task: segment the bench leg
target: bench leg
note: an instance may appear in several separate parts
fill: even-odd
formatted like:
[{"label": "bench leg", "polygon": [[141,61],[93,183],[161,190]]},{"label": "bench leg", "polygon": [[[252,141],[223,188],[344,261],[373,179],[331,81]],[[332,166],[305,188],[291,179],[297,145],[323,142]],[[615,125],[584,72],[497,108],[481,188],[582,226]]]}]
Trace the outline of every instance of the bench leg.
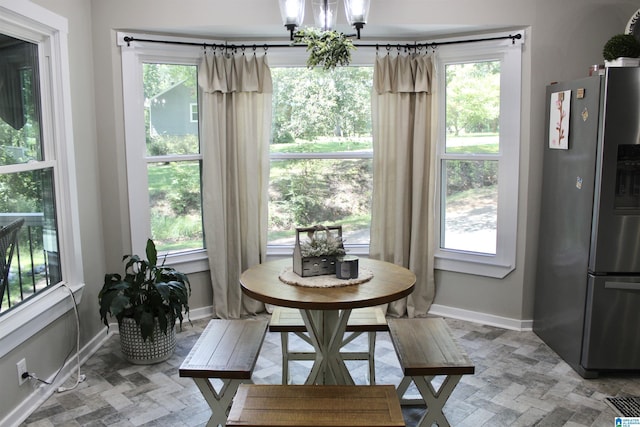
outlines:
[{"label": "bench leg", "polygon": [[368,359],[369,367],[369,385],[376,385],[375,374],[375,352],[376,336],[376,332],[372,332],[368,332],[369,348],[369,361]]},{"label": "bench leg", "polygon": [[[434,423],[441,427],[451,427],[443,412],[443,408],[451,394],[462,377],[461,375],[447,375],[437,391],[432,385],[433,376],[424,376],[404,377],[397,389],[398,396],[402,405],[421,404],[426,404],[427,410],[421,419],[418,425],[420,427],[431,427]],[[412,381],[413,381],[421,395],[422,399],[407,399],[403,397],[408,387]]]},{"label": "bench leg", "polygon": [[281,383],[287,385],[289,384],[289,355],[288,336],[288,332],[282,332],[281,335],[282,362],[282,379]]},{"label": "bench leg", "polygon": [[240,384],[243,383],[251,383],[251,380],[225,379],[220,379],[224,382],[218,393],[208,378],[193,378],[194,381],[210,407],[212,412],[211,416],[206,427],[213,427],[226,426],[227,417],[233,399]]}]

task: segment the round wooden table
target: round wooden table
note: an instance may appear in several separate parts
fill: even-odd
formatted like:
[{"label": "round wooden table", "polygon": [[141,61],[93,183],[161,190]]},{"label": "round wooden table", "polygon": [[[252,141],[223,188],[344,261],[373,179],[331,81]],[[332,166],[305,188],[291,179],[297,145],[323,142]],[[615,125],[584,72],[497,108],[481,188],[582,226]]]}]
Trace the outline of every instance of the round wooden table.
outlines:
[{"label": "round wooden table", "polygon": [[300,311],[316,353],[316,357],[306,384],[354,384],[340,353],[340,348],[349,317],[352,309],[379,305],[397,300],[408,295],[413,291],[416,279],[415,274],[406,268],[391,263],[368,259],[359,259],[359,266],[373,272],[373,278],[367,282],[348,286],[317,288],[286,284],[280,280],[279,275],[287,267],[292,266],[292,260],[289,258],[256,265],[245,271],[240,278],[241,287],[245,294],[262,302],[279,306],[296,308]]}]

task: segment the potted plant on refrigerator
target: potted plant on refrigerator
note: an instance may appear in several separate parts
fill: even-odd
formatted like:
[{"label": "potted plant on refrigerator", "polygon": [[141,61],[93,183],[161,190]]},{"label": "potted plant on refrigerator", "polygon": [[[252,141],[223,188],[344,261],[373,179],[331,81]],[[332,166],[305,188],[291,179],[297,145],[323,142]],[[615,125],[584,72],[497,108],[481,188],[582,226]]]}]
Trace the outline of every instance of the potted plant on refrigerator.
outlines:
[{"label": "potted plant on refrigerator", "polygon": [[622,66],[626,65],[633,66],[637,66],[639,62],[638,57],[640,57],[640,43],[633,34],[616,34],[607,41],[603,48],[603,56],[606,65]]},{"label": "potted plant on refrigerator", "polygon": [[108,317],[115,317],[118,322],[122,352],[131,363],[141,364],[155,363],[168,359],[175,349],[175,322],[177,318],[182,327],[183,312],[188,316],[189,309],[188,300],[191,290],[187,275],[164,265],[165,259],[159,265],[156,247],[152,240],[148,239],[146,246],[146,260],[136,255],[126,255],[122,258],[125,263],[124,277],[117,273],[110,273],[105,275],[103,287],[98,296],[100,317],[105,325],[109,327]]}]

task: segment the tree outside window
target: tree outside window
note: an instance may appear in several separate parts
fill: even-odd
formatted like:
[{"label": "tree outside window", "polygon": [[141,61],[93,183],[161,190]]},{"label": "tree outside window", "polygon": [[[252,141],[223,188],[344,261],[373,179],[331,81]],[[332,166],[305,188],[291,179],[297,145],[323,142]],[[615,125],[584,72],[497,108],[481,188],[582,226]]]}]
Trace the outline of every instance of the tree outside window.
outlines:
[{"label": "tree outside window", "polygon": [[441,248],[496,255],[498,218],[498,180],[500,128],[500,61],[494,61],[448,64],[445,69],[446,89],[446,122],[445,153],[441,165],[443,186],[442,194]]},{"label": "tree outside window", "polygon": [[371,95],[373,67],[342,67],[329,71],[299,68],[271,68],[274,85],[269,198],[269,233],[268,240],[270,245],[292,245],[295,238],[295,228],[312,226],[316,224],[342,225],[346,244],[368,244],[371,214],[372,174]]}]

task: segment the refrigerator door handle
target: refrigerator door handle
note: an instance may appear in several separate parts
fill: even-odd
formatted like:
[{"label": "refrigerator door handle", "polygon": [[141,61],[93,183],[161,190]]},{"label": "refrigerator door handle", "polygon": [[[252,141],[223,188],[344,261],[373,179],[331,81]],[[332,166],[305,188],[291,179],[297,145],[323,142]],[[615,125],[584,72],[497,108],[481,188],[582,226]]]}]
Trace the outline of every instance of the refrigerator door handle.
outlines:
[{"label": "refrigerator door handle", "polygon": [[636,282],[624,282],[610,281],[606,281],[605,284],[605,289],[624,290],[640,291],[640,283]]}]

